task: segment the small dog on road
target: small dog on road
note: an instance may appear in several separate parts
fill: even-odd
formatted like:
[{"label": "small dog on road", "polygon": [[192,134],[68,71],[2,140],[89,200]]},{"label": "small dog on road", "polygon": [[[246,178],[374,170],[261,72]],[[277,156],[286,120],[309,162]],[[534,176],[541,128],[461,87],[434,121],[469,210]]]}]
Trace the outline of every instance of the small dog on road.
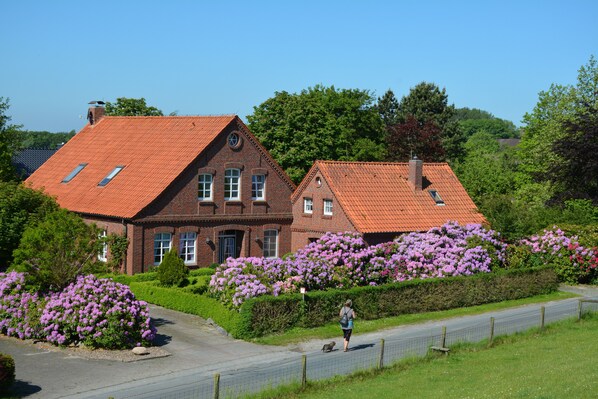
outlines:
[{"label": "small dog on road", "polygon": [[333,349],[336,343],[333,341],[329,342],[331,343],[325,344],[323,345],[322,350],[324,352],[331,352]]}]

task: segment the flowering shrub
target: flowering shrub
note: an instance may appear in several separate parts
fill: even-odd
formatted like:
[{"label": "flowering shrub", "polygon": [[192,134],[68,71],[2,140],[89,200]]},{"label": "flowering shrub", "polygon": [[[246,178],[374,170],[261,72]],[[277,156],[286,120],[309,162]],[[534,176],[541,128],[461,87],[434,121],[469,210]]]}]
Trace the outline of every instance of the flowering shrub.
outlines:
[{"label": "flowering shrub", "polygon": [[156,331],[151,322],[146,302],[136,300],[128,287],[108,279],[98,279],[92,275],[80,277],[63,291],[51,295],[41,317],[41,323],[44,327],[47,341],[60,345],[67,345],[80,342],[90,347],[115,348],[127,348],[154,340]]},{"label": "flowering shrub", "polygon": [[595,277],[598,265],[598,252],[597,248],[590,248],[584,247],[579,244],[577,236],[568,237],[562,230],[554,226],[552,230],[544,230],[543,235],[535,235],[527,239],[520,240],[520,245],[526,246],[535,258],[545,264],[550,264],[555,268],[560,280],[567,283],[574,284],[587,281]]},{"label": "flowering shrub", "polygon": [[39,318],[45,302],[43,298],[39,298],[38,294],[25,291],[25,274],[13,271],[8,273],[0,273],[0,333],[10,336],[14,336],[21,339],[36,338],[41,338],[41,333],[39,325]]},{"label": "flowering shrub", "polygon": [[505,245],[499,241],[495,232],[486,230],[480,225],[460,226],[456,223],[449,223],[424,233],[413,233],[402,236],[391,242],[368,247],[360,234],[352,232],[328,233],[284,260],[278,259],[251,258],[229,259],[217,268],[210,282],[210,292],[221,301],[237,308],[247,299],[264,294],[276,295],[295,291],[300,287],[312,290],[382,284],[389,282],[423,278],[468,275],[481,272],[489,272],[504,261]]}]

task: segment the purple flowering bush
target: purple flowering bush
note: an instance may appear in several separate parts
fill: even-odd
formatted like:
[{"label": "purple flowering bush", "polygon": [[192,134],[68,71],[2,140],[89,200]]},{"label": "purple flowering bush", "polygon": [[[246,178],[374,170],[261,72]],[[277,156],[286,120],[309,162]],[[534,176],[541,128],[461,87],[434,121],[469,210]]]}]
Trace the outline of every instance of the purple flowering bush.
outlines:
[{"label": "purple flowering bush", "polygon": [[321,290],[331,288],[346,288],[423,278],[469,275],[482,272],[489,272],[503,263],[505,258],[505,246],[494,231],[485,229],[480,225],[461,226],[452,222],[424,233],[412,233],[404,235],[389,243],[368,246],[361,235],[354,232],[328,233],[284,260],[278,259],[251,258],[229,259],[217,268],[211,280],[209,290],[211,294],[232,307],[238,307],[247,299],[261,295],[276,295],[297,291],[300,286],[310,290]]},{"label": "purple flowering bush", "polygon": [[520,248],[516,255],[523,259],[522,253],[527,252],[525,258],[525,263],[547,264],[551,264],[554,268],[561,281],[571,284],[575,284],[588,281],[596,277],[598,262],[598,250],[595,248],[590,248],[580,245],[577,236],[567,236],[562,230],[554,225],[552,230],[544,230],[542,235],[535,235],[527,239],[520,240]]},{"label": "purple flowering bush", "polygon": [[128,348],[134,346],[139,346],[154,339],[156,331],[151,322],[147,303],[136,300],[128,286],[113,281],[109,279],[99,279],[92,275],[80,277],[61,292],[52,294],[47,303],[40,320],[46,334],[46,341],[60,345],[67,345],[79,343],[95,348]]},{"label": "purple flowering bush", "polygon": [[37,293],[30,293],[25,290],[25,274],[14,271],[7,273],[0,273],[0,333],[9,336],[14,336],[21,339],[40,338],[42,334],[39,319],[40,315],[45,303],[44,299],[39,297]]}]

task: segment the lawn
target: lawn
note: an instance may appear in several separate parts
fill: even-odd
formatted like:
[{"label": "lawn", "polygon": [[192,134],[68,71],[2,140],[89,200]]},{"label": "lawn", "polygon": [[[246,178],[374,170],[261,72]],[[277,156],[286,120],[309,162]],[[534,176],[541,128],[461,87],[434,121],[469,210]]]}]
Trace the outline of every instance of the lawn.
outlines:
[{"label": "lawn", "polygon": [[458,347],[447,356],[432,356],[426,359],[408,361],[378,373],[370,373],[339,379],[325,383],[314,383],[304,392],[265,396],[260,397],[309,399],[326,398],[360,399],[364,397],[377,398],[536,398],[585,398],[594,397],[598,391],[598,382],[596,332],[598,328],[598,315],[591,315],[578,322],[568,320],[550,325],[544,332],[531,332],[497,339],[492,349],[480,344]]}]

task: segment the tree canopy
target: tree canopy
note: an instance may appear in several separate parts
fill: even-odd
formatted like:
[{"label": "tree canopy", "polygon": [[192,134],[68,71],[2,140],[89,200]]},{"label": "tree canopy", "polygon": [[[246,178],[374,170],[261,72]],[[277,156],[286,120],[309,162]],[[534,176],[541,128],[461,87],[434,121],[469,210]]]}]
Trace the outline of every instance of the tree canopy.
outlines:
[{"label": "tree canopy", "polygon": [[8,98],[0,97],[0,181],[12,181],[17,179],[16,171],[12,163],[12,159],[16,152],[21,148],[21,144],[18,132],[19,126],[10,124],[11,117],[6,113],[10,107]]},{"label": "tree canopy", "polygon": [[44,148],[55,149],[60,145],[65,143],[69,140],[76,134],[75,130],[71,130],[70,132],[60,132],[54,133],[46,131],[32,131],[24,130],[19,132],[20,139],[22,148]]},{"label": "tree canopy", "polygon": [[105,107],[105,112],[107,116],[164,116],[161,110],[155,107],[147,105],[145,98],[138,98],[140,99],[121,97],[117,99],[116,103],[106,102]]},{"label": "tree canopy", "polygon": [[378,102],[376,106],[379,113],[383,121],[385,126],[392,126],[398,123],[398,114],[399,104],[392,90],[388,89],[385,93],[381,98],[378,98]]},{"label": "tree canopy", "polygon": [[255,113],[247,116],[248,126],[296,184],[300,182],[315,160],[373,161],[382,160],[385,152],[383,123],[374,104],[374,98],[369,91],[353,89],[339,89],[317,85],[300,93],[276,92],[274,96],[253,109]]}]

